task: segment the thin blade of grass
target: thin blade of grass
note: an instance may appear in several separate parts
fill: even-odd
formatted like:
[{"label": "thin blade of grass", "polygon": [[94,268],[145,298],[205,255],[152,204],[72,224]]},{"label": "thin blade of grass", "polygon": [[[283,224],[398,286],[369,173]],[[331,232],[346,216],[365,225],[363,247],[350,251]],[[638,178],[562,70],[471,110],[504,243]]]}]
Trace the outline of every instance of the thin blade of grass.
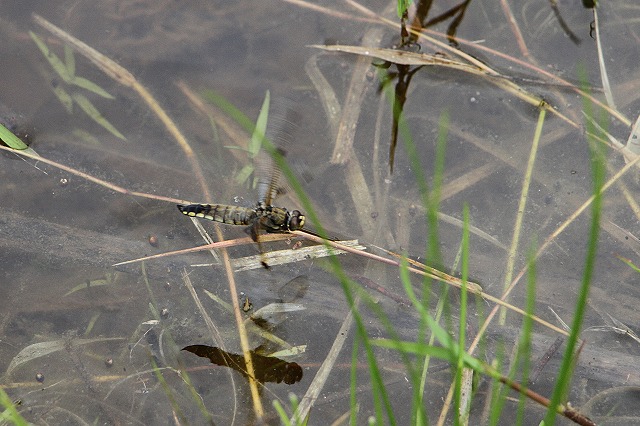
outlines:
[{"label": "thin blade of grass", "polygon": [[82,77],[74,76],[70,82],[70,84],[74,85],[81,88],[85,89],[107,99],[114,99],[114,96],[109,93],[104,89],[93,82],[87,79]]},{"label": "thin blade of grass", "polygon": [[66,65],[55,53],[51,52],[45,42],[38,36],[34,32],[29,31],[29,35],[40,50],[43,55],[47,60],[51,66],[61,79],[67,83],[71,81],[72,77],[69,73],[69,71]]},{"label": "thin blade of grass", "polygon": [[[536,259],[535,255],[537,243],[535,237],[529,249],[528,260],[529,266],[528,271],[526,309],[527,315],[523,317],[523,321],[516,359],[513,365],[513,371],[521,371],[520,378],[521,383],[528,383],[531,369],[531,364],[530,357],[532,346],[533,320],[530,318],[535,315],[536,293]],[[526,399],[521,393],[516,419],[516,424],[520,426],[524,422]]]},{"label": "thin blade of grass", "polygon": [[0,414],[0,422],[10,422],[17,426],[28,426],[29,424],[21,415],[16,408],[16,406],[6,393],[1,387],[0,390],[0,405],[6,409]]},{"label": "thin blade of grass", "polygon": [[[573,373],[574,353],[581,331],[581,327],[583,322],[590,288],[595,267],[602,210],[602,192],[604,188],[606,173],[606,159],[602,151],[603,147],[592,137],[588,137],[591,159],[593,200],[591,204],[591,223],[587,245],[587,250],[582,281],[579,291],[570,334],[567,339],[565,351],[556,381],[548,410],[545,419],[546,424],[552,425],[558,412],[557,408],[565,397],[570,385],[570,381]],[[587,116],[594,117],[593,105],[584,98],[584,109]],[[587,135],[597,135],[597,129],[587,121]],[[581,69],[582,81],[588,81],[586,73]]]},{"label": "thin blade of grass", "polygon": [[78,93],[72,93],[71,95],[73,99],[84,112],[93,120],[119,139],[126,141],[127,139],[105,118],[93,104],[89,99],[82,94]]},{"label": "thin blade of grass", "polygon": [[[267,90],[251,138],[247,146],[247,151],[249,154],[250,159],[254,159],[258,154],[261,149],[266,134],[269,114],[270,98],[270,92]],[[255,169],[252,163],[251,164],[245,165],[241,171],[236,177],[236,182],[243,184],[247,181]]]},{"label": "thin blade of grass", "polygon": [[52,88],[54,94],[65,109],[69,114],[73,114],[73,99],[66,89],[60,85],[57,85]]},{"label": "thin blade of grass", "polygon": [[[505,292],[512,280],[522,227],[529,191],[531,184],[535,162],[537,157],[539,144],[546,115],[546,110],[540,107],[539,116],[532,142],[526,169],[524,175],[518,207],[513,232],[511,245],[508,254],[503,285],[503,292]],[[506,321],[506,310],[502,308],[499,320],[499,325],[504,325]]]},{"label": "thin blade of grass", "polygon": [[65,63],[68,74],[71,78],[75,77],[76,65],[74,53],[72,48],[68,44],[64,44],[64,49]]},{"label": "thin blade of grass", "polygon": [[456,365],[454,396],[454,404],[456,419],[456,423],[460,423],[460,418],[463,414],[462,405],[462,381],[465,369],[463,357],[463,349],[466,345],[467,300],[468,296],[467,289],[467,285],[469,261],[469,207],[465,202],[463,210],[463,230],[461,248],[462,246],[462,284],[460,298],[460,308],[458,332],[459,333],[458,342],[459,349]]}]

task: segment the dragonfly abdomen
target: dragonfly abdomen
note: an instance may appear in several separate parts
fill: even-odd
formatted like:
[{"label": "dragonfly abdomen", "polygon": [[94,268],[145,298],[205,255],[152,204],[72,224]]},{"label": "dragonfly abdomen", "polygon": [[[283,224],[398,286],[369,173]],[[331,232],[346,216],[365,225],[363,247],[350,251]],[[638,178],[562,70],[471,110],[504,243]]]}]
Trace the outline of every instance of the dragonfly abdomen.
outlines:
[{"label": "dragonfly abdomen", "polygon": [[178,209],[186,216],[202,218],[217,222],[233,225],[249,225],[255,220],[256,215],[255,209],[237,206],[214,204],[192,204],[188,205],[178,205]]}]

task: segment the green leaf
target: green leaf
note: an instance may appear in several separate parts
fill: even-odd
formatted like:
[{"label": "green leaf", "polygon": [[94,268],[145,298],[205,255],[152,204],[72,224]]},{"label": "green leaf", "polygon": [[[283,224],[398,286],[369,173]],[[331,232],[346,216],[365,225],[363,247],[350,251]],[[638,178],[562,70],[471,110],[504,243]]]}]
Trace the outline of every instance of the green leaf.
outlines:
[{"label": "green leaf", "polygon": [[267,90],[256,124],[250,143],[249,142],[248,150],[250,153],[251,158],[254,158],[260,150],[261,147],[266,134],[266,130],[267,126],[269,109],[270,99],[270,92]]},{"label": "green leaf", "polygon": [[26,426],[30,424],[20,415],[16,408],[16,404],[14,404],[4,390],[0,389],[0,405],[6,408],[0,415],[0,422],[10,422],[17,426]]},{"label": "green leaf", "polygon": [[62,104],[68,113],[71,114],[73,113],[73,100],[71,96],[65,89],[65,88],[60,85],[53,86],[53,91],[55,95]]},{"label": "green leaf", "polygon": [[629,259],[622,257],[618,255],[619,256],[615,256],[620,260],[626,264],[634,270],[640,273],[640,268],[639,268]]},{"label": "green leaf", "polygon": [[67,44],[64,45],[65,62],[67,71],[69,76],[72,78],[75,76],[75,70],[76,70],[74,53],[72,48]]},{"label": "green leaf", "polygon": [[81,129],[74,129],[71,133],[75,138],[79,139],[88,145],[99,146],[101,145],[101,142],[95,137],[92,134],[85,130]]},{"label": "green leaf", "polygon": [[23,150],[28,149],[28,146],[3,125],[0,123],[0,138],[5,144],[11,148],[18,150]]},{"label": "green leaf", "polygon": [[299,345],[291,348],[278,351],[272,353],[267,356],[281,358],[291,357],[295,357],[300,355],[306,352],[307,345]]},{"label": "green leaf", "polygon": [[107,273],[104,279],[88,280],[84,282],[77,285],[67,292],[63,297],[69,296],[69,295],[81,290],[87,289],[100,286],[110,285],[114,284],[114,282],[116,275],[111,273]]},{"label": "green leaf", "polygon": [[409,5],[411,4],[412,0],[397,0],[397,13],[399,18],[401,18],[408,9]]},{"label": "green leaf", "polygon": [[110,99],[114,99],[114,96],[109,93],[95,83],[85,78],[75,76],[77,77],[73,77],[70,83],[74,85],[82,88],[92,92],[102,97]]},{"label": "green leaf", "polygon": [[115,136],[123,140],[127,139],[105,118],[101,114],[88,98],[81,94],[77,93],[73,93],[72,97],[81,109],[91,118]]},{"label": "green leaf", "polygon": [[60,77],[64,81],[68,83],[72,80],[72,76],[69,74],[67,66],[62,62],[58,56],[51,52],[44,41],[34,33],[30,31],[29,34],[42,53],[49,62],[52,67]]},{"label": "green leaf", "polygon": [[249,176],[253,173],[254,167],[251,165],[245,165],[241,171],[236,175],[235,179],[239,184],[243,184],[248,180]]},{"label": "green leaf", "polygon": [[[452,361],[452,350],[444,347],[432,346],[422,343],[395,340],[391,339],[372,339],[370,344],[377,346],[390,349],[395,349],[402,352],[415,354],[424,356],[429,355],[429,356],[449,361]],[[480,372],[486,372],[482,362],[467,353],[463,351],[462,354],[462,358],[466,366]],[[455,346],[451,349],[457,350],[459,346]]]}]

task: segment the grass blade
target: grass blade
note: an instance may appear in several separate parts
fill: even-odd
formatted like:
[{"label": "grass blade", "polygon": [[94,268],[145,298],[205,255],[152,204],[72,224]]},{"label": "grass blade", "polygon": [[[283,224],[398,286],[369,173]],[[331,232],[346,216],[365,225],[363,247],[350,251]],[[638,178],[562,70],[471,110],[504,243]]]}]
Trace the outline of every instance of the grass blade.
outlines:
[{"label": "grass blade", "polygon": [[79,93],[73,93],[71,96],[81,109],[93,120],[111,133],[118,138],[122,140],[126,141],[126,139],[99,111],[93,104],[90,100],[83,95]]},{"label": "grass blade", "polygon": [[25,150],[29,148],[25,143],[16,136],[8,129],[4,125],[0,124],[0,140],[4,143],[11,148],[18,150]]}]

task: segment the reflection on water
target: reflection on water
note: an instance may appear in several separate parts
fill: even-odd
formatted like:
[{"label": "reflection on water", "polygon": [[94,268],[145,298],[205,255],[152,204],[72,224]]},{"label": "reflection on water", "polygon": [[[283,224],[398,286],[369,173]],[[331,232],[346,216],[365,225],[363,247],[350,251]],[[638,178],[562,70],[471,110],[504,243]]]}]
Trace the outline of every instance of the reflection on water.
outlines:
[{"label": "reflection on water", "polygon": [[[414,74],[403,110],[418,156],[410,160],[400,132],[393,176],[387,173],[388,142],[392,124],[389,102],[377,92],[379,82],[369,60],[307,48],[331,39],[345,45],[393,46],[399,32],[339,3],[325,5],[330,12],[279,2],[213,4],[198,2],[78,2],[0,4],[3,34],[0,97],[7,108],[23,115],[38,154],[130,190],[180,199],[219,203],[251,199],[252,189],[238,184],[235,177],[250,160],[244,152],[227,148],[250,136],[221,111],[194,103],[190,95],[213,89],[255,120],[265,91],[295,99],[303,122],[287,158],[304,160],[315,178],[303,186],[323,226],[332,233],[358,239],[377,255],[376,245],[457,274],[463,204],[470,206],[470,277],[492,296],[502,295],[524,177],[539,110],[482,78],[458,70],[429,66]],[[244,372],[235,318],[225,305],[239,296],[230,292],[223,268],[191,266],[213,261],[202,253],[157,259],[116,271],[111,265],[124,260],[200,245],[200,236],[169,202],[116,192],[87,179],[36,161],[12,161],[3,155],[0,170],[1,287],[0,368],[10,369],[1,382],[29,421],[63,424],[80,417],[84,422],[162,424],[171,419],[200,424],[216,416],[215,423],[252,420],[252,400],[239,374],[228,369],[197,367],[180,348],[196,343],[215,351],[215,358]],[[359,340],[356,362],[352,363],[354,327],[340,331],[350,308],[329,261],[309,258],[298,263],[236,274],[237,288],[248,296],[254,309],[241,314],[244,322],[265,306],[292,303],[305,309],[278,313],[272,335],[306,351],[263,371],[282,371],[281,382],[264,372],[263,406],[278,398],[288,406],[288,391],[311,403],[312,424],[328,424],[349,411],[350,372],[357,378],[358,421],[375,414],[370,367]],[[605,194],[599,254],[585,322],[589,367],[582,355],[569,399],[593,416],[603,415],[596,403],[612,388],[640,383],[633,371],[637,346],[630,333],[615,334],[610,317],[633,330],[638,319],[636,274],[614,254],[638,263],[637,219],[632,203],[639,186],[625,176],[625,188],[612,186]],[[503,10],[471,1],[457,32],[459,49],[506,75],[552,80],[540,70],[577,82],[576,63],[587,64],[594,88],[600,87],[595,46],[588,35],[592,12],[559,4],[565,23],[583,41],[575,47],[546,3],[528,2],[513,20],[505,19]],[[511,275],[518,278],[535,235],[539,247],[591,194],[590,154],[582,131],[549,114],[544,124]],[[85,57],[75,54],[76,75],[86,77],[116,97],[109,101],[86,95],[127,139],[124,143],[77,110],[69,114],[53,93],[52,71],[27,32],[36,32],[61,59],[65,54],[61,42],[30,20],[34,11],[118,62],[146,86],[181,130],[202,167],[211,197],[206,200],[185,153],[155,114],[130,90],[95,68]],[[423,336],[417,311],[399,280],[397,268],[343,254],[339,259],[348,277],[357,277],[360,298],[356,309],[370,338],[389,337],[388,323],[402,340]],[[537,316],[557,324],[548,307],[570,324],[583,269],[589,216],[582,214],[551,242],[536,263]],[[639,12],[631,2],[601,5],[602,41],[613,93],[623,115],[636,115],[637,33],[632,20]],[[373,349],[397,424],[411,423],[415,384],[404,359],[393,350]],[[548,397],[563,351],[548,351],[559,335],[537,325],[532,336],[531,362],[549,358],[536,373],[533,389]],[[442,286],[412,279],[415,292],[434,316],[440,296],[450,332],[455,336],[461,303],[458,289],[442,297]],[[447,362],[430,363],[424,400],[429,419],[438,417],[452,378]],[[544,85],[527,88],[582,128],[582,99],[572,91]],[[507,328],[490,325],[481,359],[492,362],[502,344],[515,345],[523,318],[510,312]],[[429,189],[442,179],[438,210],[429,223],[414,164],[419,164]],[[442,175],[435,179],[438,128],[443,109],[450,113]],[[481,301],[468,309],[467,336],[474,337],[493,302]],[[491,394],[490,381],[481,379],[471,411],[477,423],[484,423],[480,407]],[[525,282],[521,278],[508,302],[525,307]],[[329,164],[336,144],[347,142],[345,164]],[[437,220],[439,239],[428,247],[441,250],[442,260],[424,256]],[[629,131],[621,116],[608,129],[624,142]],[[454,55],[444,47],[421,41],[422,53]],[[257,254],[256,246],[230,247],[232,258]],[[613,175],[625,161],[612,149],[609,163]],[[487,49],[526,59],[538,69],[516,63]],[[286,206],[303,208],[292,192],[282,197]],[[225,239],[244,237],[242,230],[223,228]],[[507,22],[517,22],[523,39],[517,40]],[[287,242],[266,243],[267,251],[289,247]],[[370,5],[389,19],[397,19],[392,11]],[[195,289],[191,293],[181,274],[185,269]],[[433,2],[434,17],[449,7]],[[518,408],[508,400],[505,418]],[[322,365],[330,365],[329,374],[316,376]],[[320,388],[319,399],[305,393]]]}]

